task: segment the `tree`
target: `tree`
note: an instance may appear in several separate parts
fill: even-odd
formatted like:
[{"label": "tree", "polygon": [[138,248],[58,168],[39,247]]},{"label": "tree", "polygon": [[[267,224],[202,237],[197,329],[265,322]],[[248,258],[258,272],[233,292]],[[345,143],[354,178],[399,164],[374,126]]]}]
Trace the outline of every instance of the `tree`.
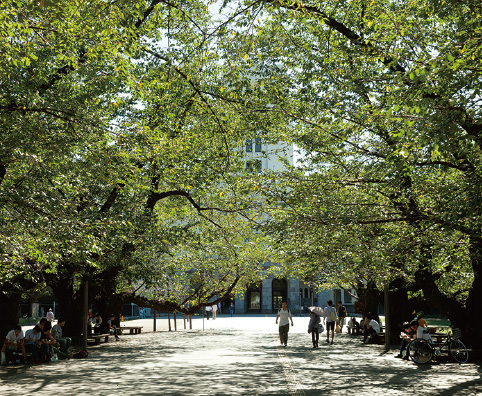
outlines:
[{"label": "tree", "polygon": [[[480,312],[476,302],[481,290],[482,249],[480,208],[481,184],[480,154],[482,125],[480,110],[480,6],[477,2],[403,1],[342,1],[301,3],[270,0],[249,5],[249,10],[237,22],[244,27],[237,52],[245,51],[251,71],[260,77],[254,85],[263,94],[249,96],[252,111],[267,119],[266,125],[276,124],[280,128],[269,128],[272,137],[296,143],[305,155],[308,175],[287,177],[285,184],[300,195],[287,203],[293,206],[293,220],[297,209],[311,207],[305,200],[309,188],[321,200],[309,217],[314,235],[334,230],[344,235],[343,243],[351,233],[371,235],[374,230],[401,247],[384,257],[389,263],[375,262],[375,267],[383,273],[387,263],[392,269],[408,262],[410,269],[400,275],[436,307],[448,310],[452,321],[463,330],[467,340],[480,340]],[[443,278],[472,280],[469,291],[447,289]],[[457,246],[454,253],[440,258],[439,240],[448,240],[448,246]],[[386,247],[375,245],[375,254],[386,252]],[[396,273],[389,276],[394,285],[399,284]],[[306,184],[306,188],[296,188],[293,182]],[[225,56],[234,62],[231,51]],[[465,270],[468,255],[470,271]],[[416,256],[410,249],[417,246]],[[342,243],[336,246],[344,251]]]},{"label": "tree", "polygon": [[[2,252],[2,292],[7,293],[8,278],[25,277],[28,271],[19,270],[18,263],[29,262],[61,300],[61,312],[67,316],[67,332],[80,332],[80,286],[87,279],[94,279],[91,292],[102,297],[113,298],[111,292],[116,292],[120,276],[136,266],[133,256],[138,247],[146,244],[144,238],[166,212],[155,209],[161,201],[178,197],[185,205],[192,206],[208,222],[212,211],[238,211],[237,184],[243,179],[234,175],[244,166],[238,147],[251,128],[228,102],[222,103],[213,95],[225,71],[212,48],[208,28],[209,15],[202,2],[171,3],[154,0],[150,2],[123,1],[112,3],[41,2],[40,6],[9,1],[1,6],[2,50],[1,74],[3,91],[0,106],[3,130],[0,148],[0,196],[2,232],[13,229]],[[166,215],[176,218],[174,211]]]}]

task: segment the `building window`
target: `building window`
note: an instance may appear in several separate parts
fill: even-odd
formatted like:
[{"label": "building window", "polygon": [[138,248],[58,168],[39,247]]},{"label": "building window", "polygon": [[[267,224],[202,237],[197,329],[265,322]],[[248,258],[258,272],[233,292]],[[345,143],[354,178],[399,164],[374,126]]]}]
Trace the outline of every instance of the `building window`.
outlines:
[{"label": "building window", "polygon": [[252,139],[247,139],[246,142],[246,152],[247,152],[251,153],[253,150],[253,143]]},{"label": "building window", "polygon": [[254,292],[251,292],[250,298],[249,309],[252,310],[259,310],[261,306],[260,302],[261,298],[261,294],[262,293],[253,291]]},{"label": "building window", "polygon": [[353,302],[352,296],[347,292],[344,292],[344,304],[352,304]]},{"label": "building window", "polygon": [[261,138],[255,138],[255,152],[261,152]]},{"label": "building window", "polygon": [[260,159],[253,159],[255,160],[250,160],[246,161],[246,171],[252,173],[260,173],[262,170],[262,164]]}]

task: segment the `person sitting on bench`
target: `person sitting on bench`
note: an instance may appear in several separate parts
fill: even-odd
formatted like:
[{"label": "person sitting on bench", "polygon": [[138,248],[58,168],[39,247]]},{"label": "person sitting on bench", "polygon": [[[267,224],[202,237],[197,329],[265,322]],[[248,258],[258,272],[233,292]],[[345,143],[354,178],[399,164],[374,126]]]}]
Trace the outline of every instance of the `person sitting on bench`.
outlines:
[{"label": "person sitting on bench", "polygon": [[357,321],[355,317],[351,317],[353,318],[350,318],[347,324],[348,332],[350,334],[361,334],[360,328],[360,324]]},{"label": "person sitting on bench", "polygon": [[24,334],[20,325],[15,325],[14,329],[8,332],[3,346],[1,350],[1,364],[7,364],[6,354],[7,348],[11,352],[13,352],[21,350],[23,357],[23,363],[26,359],[26,353],[24,343]]},{"label": "person sitting on bench", "polygon": [[368,314],[365,321],[366,325],[366,329],[364,332],[364,338],[363,342],[366,343],[378,343],[378,335],[380,332],[380,327],[379,323],[375,320],[371,314]]},{"label": "person sitting on bench", "polygon": [[103,326],[105,332],[107,332],[111,334],[114,334],[116,341],[119,341],[118,332],[117,326],[115,326],[114,321],[116,316],[113,314],[111,314],[109,319],[106,321],[105,326]]},{"label": "person sitting on bench", "polygon": [[67,337],[63,337],[62,327],[65,325],[65,320],[66,319],[61,316],[60,316],[56,325],[53,326],[52,333],[53,336],[56,340],[59,343],[61,352],[68,354],[68,350],[71,344],[71,338]]},{"label": "person sitting on bench", "polygon": [[56,339],[52,337],[51,332],[52,328],[51,326],[51,322],[47,321],[44,324],[40,340],[41,344],[41,353],[42,359],[41,357],[42,362],[49,362],[52,357],[53,357],[54,353],[53,347],[56,343]]},{"label": "person sitting on bench", "polygon": [[413,320],[410,324],[411,327],[416,336],[415,338],[419,339],[423,339],[428,341],[432,344],[432,339],[430,334],[430,330],[427,329],[419,325],[419,321],[417,320]]},{"label": "person sitting on bench", "polygon": [[32,354],[32,359],[34,363],[40,362],[39,353],[40,346],[41,344],[40,340],[42,332],[40,325],[35,325],[35,327],[31,329],[26,331],[25,336],[24,342],[26,351]]},{"label": "person sitting on bench", "polygon": [[[415,332],[413,331],[409,322],[404,322],[402,326],[402,331],[400,335],[401,340],[400,351],[398,355],[395,355],[396,358],[401,358],[407,360],[409,356],[409,352],[407,348],[408,344],[412,341],[415,335]],[[407,349],[406,353],[404,354],[405,349]]]}]

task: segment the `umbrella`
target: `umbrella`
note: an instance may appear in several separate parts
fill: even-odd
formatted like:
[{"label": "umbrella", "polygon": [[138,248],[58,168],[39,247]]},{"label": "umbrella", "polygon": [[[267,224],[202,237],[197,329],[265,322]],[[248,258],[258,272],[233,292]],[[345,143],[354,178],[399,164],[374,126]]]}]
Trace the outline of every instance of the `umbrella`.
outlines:
[{"label": "umbrella", "polygon": [[320,316],[325,316],[325,312],[321,307],[313,306],[311,307],[309,307],[308,310]]}]

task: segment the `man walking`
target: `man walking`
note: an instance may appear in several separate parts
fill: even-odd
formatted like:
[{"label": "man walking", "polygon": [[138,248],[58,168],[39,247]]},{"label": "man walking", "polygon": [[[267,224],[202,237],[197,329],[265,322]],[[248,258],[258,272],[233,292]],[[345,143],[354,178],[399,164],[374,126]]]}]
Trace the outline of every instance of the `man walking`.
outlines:
[{"label": "man walking", "polygon": [[289,325],[290,320],[291,322],[291,326],[294,326],[290,310],[286,308],[288,307],[286,302],[282,302],[282,308],[278,312],[276,319],[276,325],[279,319],[279,331],[280,341],[281,345],[287,346],[288,339]]},{"label": "man walking", "polygon": [[324,308],[325,313],[324,322],[326,322],[327,336],[326,342],[330,344],[330,330],[331,332],[331,344],[333,344],[335,328],[335,324],[337,317],[335,308],[333,306],[333,301],[328,299],[327,303],[327,307]]}]

